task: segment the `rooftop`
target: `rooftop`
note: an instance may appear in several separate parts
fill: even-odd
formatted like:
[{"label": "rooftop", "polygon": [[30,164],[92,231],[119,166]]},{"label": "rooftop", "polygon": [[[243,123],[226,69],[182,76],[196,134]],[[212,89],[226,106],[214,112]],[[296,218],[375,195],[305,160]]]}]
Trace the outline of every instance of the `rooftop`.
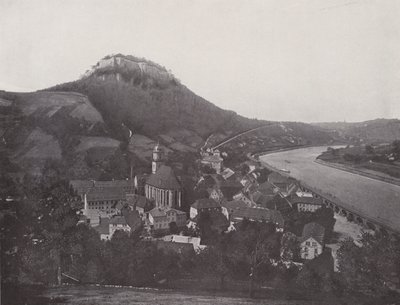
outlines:
[{"label": "rooftop", "polygon": [[321,198],[310,197],[308,196],[299,197],[296,195],[295,195],[289,200],[293,203],[291,204],[307,204],[320,205],[324,205],[324,204]]},{"label": "rooftop", "polygon": [[303,229],[301,240],[301,242],[305,241],[311,237],[316,240],[316,241],[322,245],[324,244],[325,230],[325,228],[321,225],[317,223],[313,222],[306,224]]},{"label": "rooftop", "polygon": [[115,200],[125,200],[125,194],[124,190],[120,187],[92,187],[87,191],[86,195],[87,201],[96,201]]},{"label": "rooftop", "polygon": [[277,210],[284,214],[288,215],[287,214],[291,209],[290,203],[284,198],[283,198],[279,195],[275,195],[272,200],[268,201],[263,207],[270,209]]},{"label": "rooftop", "polygon": [[245,208],[240,208],[233,211],[232,215],[232,219],[234,219],[241,220],[245,218],[250,220],[271,222],[276,224],[281,227],[283,226],[284,222],[284,220],[280,212],[275,210],[271,210],[263,208],[254,208],[249,207]]},{"label": "rooftop", "polygon": [[138,211],[135,210],[131,211],[131,210],[127,208],[123,208],[125,209],[122,209],[122,214],[125,221],[132,230],[134,230],[142,225],[142,221],[139,215]]},{"label": "rooftop", "polygon": [[117,224],[127,225],[127,223],[124,216],[113,216],[109,221],[110,224],[118,225]]},{"label": "rooftop", "polygon": [[146,184],[153,186],[160,189],[175,190],[180,190],[181,186],[174,172],[171,167],[164,165],[162,165],[157,171],[155,174],[151,174],[148,179],[147,178]]},{"label": "rooftop", "polygon": [[235,174],[235,172],[229,168],[227,168],[223,170],[221,174],[225,180],[229,178],[233,175]]},{"label": "rooftop", "polygon": [[114,187],[118,188],[118,187],[123,189],[125,188],[129,188],[133,187],[133,181],[131,180],[125,179],[127,180],[116,180],[106,181],[84,180],[72,180],[71,179],[70,184],[75,191],[80,195],[82,195],[87,192],[92,188],[96,187],[101,188],[114,188]]},{"label": "rooftop", "polygon": [[100,217],[100,222],[98,226],[94,227],[95,230],[100,234],[109,234],[109,223],[110,221],[108,217],[102,217],[101,219]]},{"label": "rooftop", "polygon": [[150,213],[152,217],[166,217],[168,212],[174,212],[179,215],[187,214],[185,212],[175,209],[166,207],[166,208],[155,207],[148,213]]},{"label": "rooftop", "polygon": [[221,157],[217,155],[205,155],[202,160],[204,162],[221,162],[223,161],[222,157]]},{"label": "rooftop", "polygon": [[191,206],[192,207],[198,209],[213,208],[217,208],[222,206],[218,203],[218,202],[211,198],[203,198],[195,201]]}]

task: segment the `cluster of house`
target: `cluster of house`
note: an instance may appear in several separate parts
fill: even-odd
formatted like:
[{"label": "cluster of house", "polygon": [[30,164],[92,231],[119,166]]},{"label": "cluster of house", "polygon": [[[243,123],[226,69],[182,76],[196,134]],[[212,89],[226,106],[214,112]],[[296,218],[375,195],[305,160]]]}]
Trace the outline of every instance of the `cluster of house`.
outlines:
[{"label": "cluster of house", "polygon": [[[251,161],[247,163],[249,171],[244,175],[238,174],[228,168],[222,169],[222,159],[218,151],[205,152],[201,163],[210,165],[215,170],[215,174],[203,175],[195,188],[201,188],[208,193],[208,198],[197,199],[190,207],[189,220],[182,208],[182,185],[180,180],[175,174],[172,168],[164,164],[164,154],[160,146],[156,145],[153,150],[152,161],[152,174],[138,175],[132,180],[98,181],[87,181],[77,180],[71,181],[72,188],[82,197],[84,204],[81,217],[81,221],[89,224],[97,230],[103,240],[110,239],[116,230],[131,232],[144,225],[147,231],[157,232],[161,235],[168,234],[173,226],[178,230],[186,227],[196,227],[202,214],[207,213],[214,230],[221,232],[233,229],[235,224],[244,220],[274,223],[278,230],[283,230],[286,216],[295,209],[300,212],[314,212],[324,205],[321,199],[313,197],[310,193],[303,192],[295,180],[275,172],[271,173],[266,181],[260,185],[257,181],[258,175],[258,164]],[[306,225],[300,238],[301,246],[301,257],[305,259],[311,259],[321,254],[324,247],[324,230],[320,225],[313,223]],[[177,235],[169,235],[158,241],[161,246],[165,243],[191,244],[195,250],[201,248],[200,239]]]},{"label": "cluster of house", "polygon": [[84,207],[82,211],[82,222],[88,223],[100,233],[102,239],[110,239],[116,230],[131,231],[142,225],[152,230],[168,232],[172,222],[179,228],[185,227],[187,221],[186,217],[186,213],[180,210],[182,206],[182,189],[181,184],[171,167],[164,165],[164,159],[163,152],[159,145],[156,145],[153,151],[152,172],[150,175],[143,175],[137,176],[132,180],[95,181],[75,180],[71,181],[72,188],[81,196],[84,203]]}]

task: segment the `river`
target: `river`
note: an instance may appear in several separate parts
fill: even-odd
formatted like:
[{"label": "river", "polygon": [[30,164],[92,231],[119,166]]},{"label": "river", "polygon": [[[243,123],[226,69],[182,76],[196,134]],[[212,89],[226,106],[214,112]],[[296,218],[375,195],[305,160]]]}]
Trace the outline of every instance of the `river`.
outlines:
[{"label": "river", "polygon": [[400,186],[391,184],[327,166],[314,162],[317,156],[327,149],[327,145],[321,147],[312,147],[272,153],[265,155],[259,157],[261,161],[277,169],[285,169],[290,171],[290,176],[312,187],[332,196],[337,198],[349,209],[379,223],[383,224],[400,233]]}]

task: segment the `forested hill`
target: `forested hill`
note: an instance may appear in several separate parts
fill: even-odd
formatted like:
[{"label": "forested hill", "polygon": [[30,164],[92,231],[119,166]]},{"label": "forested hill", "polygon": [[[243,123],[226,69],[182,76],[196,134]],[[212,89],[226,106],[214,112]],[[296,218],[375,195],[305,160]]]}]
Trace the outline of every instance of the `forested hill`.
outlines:
[{"label": "forested hill", "polygon": [[85,74],[82,78],[76,81],[55,86],[49,90],[73,91],[82,93],[88,96],[93,105],[102,113],[104,120],[117,132],[122,122],[134,132],[151,136],[164,134],[171,130],[179,129],[191,132],[203,138],[214,132],[230,134],[256,127],[266,123],[265,121],[251,120],[238,115],[232,111],[224,110],[198,96],[186,87],[168,71],[163,67],[150,61],[131,56],[119,55],[105,57],[89,70]]}]

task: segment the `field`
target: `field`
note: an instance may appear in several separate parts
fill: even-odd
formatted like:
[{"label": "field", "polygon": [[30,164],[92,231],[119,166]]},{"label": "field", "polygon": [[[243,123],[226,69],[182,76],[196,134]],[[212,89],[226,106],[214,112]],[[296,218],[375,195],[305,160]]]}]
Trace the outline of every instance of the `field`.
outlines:
[{"label": "field", "polygon": [[194,305],[206,304],[247,305],[254,304],[277,305],[301,305],[312,304],[305,301],[283,300],[259,299],[236,298],[225,296],[189,294],[170,290],[162,290],[145,288],[111,287],[81,286],[66,286],[59,288],[52,288],[47,291],[45,295],[51,300],[51,304],[91,305],[108,305],[137,304],[168,305],[177,304],[184,305],[189,304]]}]

